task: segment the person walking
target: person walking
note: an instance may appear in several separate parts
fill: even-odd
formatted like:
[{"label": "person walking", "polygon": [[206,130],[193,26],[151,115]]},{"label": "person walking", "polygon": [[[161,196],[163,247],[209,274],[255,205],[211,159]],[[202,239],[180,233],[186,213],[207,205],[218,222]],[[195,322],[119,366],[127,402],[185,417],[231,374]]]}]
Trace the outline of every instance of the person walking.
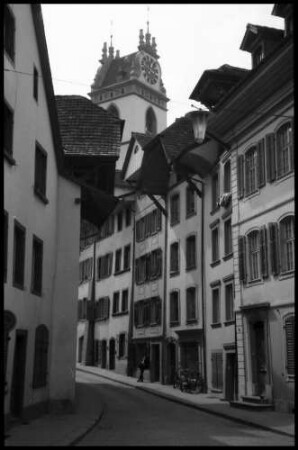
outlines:
[{"label": "person walking", "polygon": [[141,360],[138,366],[140,370],[140,372],[139,377],[137,381],[139,382],[143,382],[144,374],[144,370],[148,368],[149,366],[149,359],[147,355],[145,354],[143,358]]}]

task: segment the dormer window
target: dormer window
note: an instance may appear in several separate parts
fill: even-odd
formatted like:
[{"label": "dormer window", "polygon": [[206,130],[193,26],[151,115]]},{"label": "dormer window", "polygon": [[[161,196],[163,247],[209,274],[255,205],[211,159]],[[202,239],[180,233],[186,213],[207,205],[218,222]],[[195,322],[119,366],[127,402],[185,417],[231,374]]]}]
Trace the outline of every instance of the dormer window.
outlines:
[{"label": "dormer window", "polygon": [[252,64],[253,68],[257,67],[260,64],[264,58],[264,54],[262,46],[259,46],[252,54]]}]

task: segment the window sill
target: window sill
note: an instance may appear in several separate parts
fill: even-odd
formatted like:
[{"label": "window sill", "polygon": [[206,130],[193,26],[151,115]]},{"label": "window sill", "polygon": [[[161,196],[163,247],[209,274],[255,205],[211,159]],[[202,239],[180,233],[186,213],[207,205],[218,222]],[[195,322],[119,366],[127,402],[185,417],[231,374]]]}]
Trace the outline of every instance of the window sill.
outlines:
[{"label": "window sill", "polygon": [[211,210],[210,215],[214,215],[216,212],[220,210],[220,206],[217,205],[216,207]]},{"label": "window sill", "polygon": [[79,285],[82,285],[86,283],[91,281],[91,277],[90,279],[86,279],[79,282]]},{"label": "window sill", "polygon": [[17,283],[13,282],[12,286],[13,284],[13,288],[14,287],[21,290],[25,291],[25,289],[24,285],[21,285]]},{"label": "window sill", "polygon": [[186,267],[185,271],[188,272],[196,269],[196,266],[192,266],[190,267]]},{"label": "window sill", "polygon": [[286,174],[283,175],[279,177],[275,180],[274,184],[277,185],[281,182],[294,176],[294,171],[292,170]]},{"label": "window sill", "polygon": [[210,264],[210,265],[212,268],[220,264],[221,262],[221,260],[219,259],[211,263]]},{"label": "window sill", "polygon": [[186,214],[186,219],[196,216],[196,211],[193,211]]},{"label": "window sill", "polygon": [[260,192],[258,189],[248,194],[244,194],[246,195],[243,197],[244,202],[246,200],[250,200],[250,199],[255,197],[259,195],[260,193]]},{"label": "window sill", "polygon": [[149,327],[153,327],[160,326],[160,323],[154,322],[156,323],[151,323],[150,322]]},{"label": "window sill", "polygon": [[170,322],[170,327],[175,327],[180,325],[180,322],[178,321],[176,322]]},{"label": "window sill", "polygon": [[34,192],[37,197],[45,204],[48,204],[49,202],[49,201],[44,194],[39,191],[35,186],[34,188]]},{"label": "window sill", "polygon": [[127,315],[128,314],[128,310],[124,311],[123,311],[112,313],[113,318],[114,317],[116,316],[120,316]]},{"label": "window sill", "polygon": [[177,221],[169,224],[171,225],[169,226],[173,227],[181,223],[179,222],[181,221]]},{"label": "window sill", "polygon": [[180,271],[174,271],[176,272],[172,271],[174,272],[170,272],[170,277],[174,277],[180,275]]},{"label": "window sill", "polygon": [[224,322],[224,326],[226,327],[231,325],[235,325],[235,320],[233,319],[234,320],[229,320]]},{"label": "window sill", "polygon": [[286,380],[284,380],[288,383],[295,383],[295,375],[286,375]]},{"label": "window sill", "polygon": [[222,394],[223,391],[221,390],[223,389],[211,388],[210,391],[211,392],[213,393]]},{"label": "window sill", "polygon": [[233,256],[233,252],[230,253],[226,255],[222,258],[224,262],[225,261],[226,261],[232,258]]},{"label": "window sill", "polygon": [[4,156],[6,160],[7,160],[9,164],[13,166],[14,165],[16,165],[16,161],[8,152],[4,150]]},{"label": "window sill", "polygon": [[120,275],[122,274],[130,271],[130,268],[126,268],[128,269],[124,269],[117,271],[114,272],[114,276]]},{"label": "window sill", "polygon": [[295,275],[295,270],[291,270],[293,271],[283,272],[279,275],[279,280],[285,280],[283,279],[293,278]]},{"label": "window sill", "polygon": [[35,295],[36,296],[42,297],[42,292],[39,292],[35,290],[31,290],[31,294]]},{"label": "window sill", "polygon": [[264,284],[263,280],[259,279],[255,279],[257,280],[251,280],[247,281],[246,285],[244,286],[247,288],[257,285],[261,285]]},{"label": "window sill", "polygon": [[198,319],[196,318],[194,319],[187,319],[186,322],[187,325],[191,324],[195,324],[198,323]]},{"label": "window sill", "polygon": [[209,324],[211,325],[211,328],[218,328],[222,327],[222,325],[219,321],[219,323],[213,323]]}]

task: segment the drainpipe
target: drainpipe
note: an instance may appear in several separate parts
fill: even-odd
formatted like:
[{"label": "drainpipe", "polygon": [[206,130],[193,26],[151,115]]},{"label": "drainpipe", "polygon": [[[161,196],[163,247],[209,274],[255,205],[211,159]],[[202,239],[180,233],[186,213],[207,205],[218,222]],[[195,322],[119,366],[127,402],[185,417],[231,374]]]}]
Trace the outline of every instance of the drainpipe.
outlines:
[{"label": "drainpipe", "polygon": [[90,304],[90,308],[87,308],[88,328],[87,342],[86,357],[86,365],[93,366],[94,364],[94,343],[95,321],[95,303],[96,277],[95,273],[96,269],[96,237],[93,246],[93,273],[92,284]]},{"label": "drainpipe", "polygon": [[131,208],[133,215],[133,228],[132,233],[133,237],[132,244],[132,264],[131,285],[131,289],[130,304],[129,313],[128,336],[128,341],[127,364],[127,376],[133,376],[133,347],[132,338],[133,334],[134,312],[134,294],[135,272],[135,227],[136,221],[135,216],[136,210],[133,208]]},{"label": "drainpipe", "polygon": [[207,371],[206,350],[206,333],[205,302],[206,298],[205,291],[205,257],[204,244],[205,240],[204,231],[204,210],[205,206],[204,197],[205,195],[204,182],[200,180],[201,185],[202,189],[201,206],[201,278],[202,300],[202,317],[203,339],[203,372],[204,374],[203,377],[207,388]]},{"label": "drainpipe", "polygon": [[163,307],[163,311],[162,318],[163,316],[162,335],[162,384],[165,384],[166,378],[166,321],[166,314],[167,308],[166,310],[167,298],[167,264],[168,242],[168,199],[166,194],[165,197],[165,206],[166,214],[164,215],[165,227],[165,238],[164,261],[164,292]]}]

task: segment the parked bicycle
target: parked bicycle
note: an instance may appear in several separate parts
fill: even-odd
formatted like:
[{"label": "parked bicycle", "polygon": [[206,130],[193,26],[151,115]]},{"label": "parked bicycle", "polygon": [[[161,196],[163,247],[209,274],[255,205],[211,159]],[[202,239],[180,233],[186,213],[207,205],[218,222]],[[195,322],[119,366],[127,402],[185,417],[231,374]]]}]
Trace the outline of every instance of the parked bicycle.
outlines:
[{"label": "parked bicycle", "polygon": [[205,392],[205,384],[204,380],[198,371],[189,369],[190,368],[185,368],[179,367],[175,373],[173,388],[179,388],[183,392],[189,392],[189,393],[193,392],[200,393]]}]

